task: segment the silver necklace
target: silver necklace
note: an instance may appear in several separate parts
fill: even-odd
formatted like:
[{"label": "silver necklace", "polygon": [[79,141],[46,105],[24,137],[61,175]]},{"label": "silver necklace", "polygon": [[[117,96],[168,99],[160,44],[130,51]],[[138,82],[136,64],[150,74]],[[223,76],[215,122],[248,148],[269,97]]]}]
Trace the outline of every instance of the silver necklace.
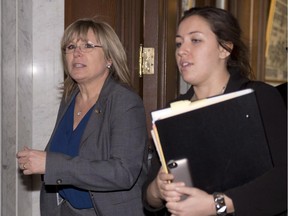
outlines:
[{"label": "silver necklace", "polygon": [[87,104],[80,110],[75,114],[78,116],[80,116],[82,113],[84,109],[85,111],[85,108],[89,105],[91,104],[89,103]]},{"label": "silver necklace", "polygon": [[[95,99],[95,97],[93,98],[89,99],[91,100],[88,100],[87,104],[75,114],[78,116],[80,116],[84,110],[85,110],[87,106],[90,106],[92,100],[93,102],[93,99]],[[98,96],[96,96],[96,100],[97,101]]]},{"label": "silver necklace", "polygon": [[221,93],[219,94],[224,94],[226,88],[226,84],[222,89]]},{"label": "silver necklace", "polygon": [[[197,95],[196,97],[195,91],[191,99],[189,100],[193,102],[194,101],[198,100]],[[226,88],[226,84],[225,87],[224,85],[221,91],[218,95],[220,95],[224,94]]]}]

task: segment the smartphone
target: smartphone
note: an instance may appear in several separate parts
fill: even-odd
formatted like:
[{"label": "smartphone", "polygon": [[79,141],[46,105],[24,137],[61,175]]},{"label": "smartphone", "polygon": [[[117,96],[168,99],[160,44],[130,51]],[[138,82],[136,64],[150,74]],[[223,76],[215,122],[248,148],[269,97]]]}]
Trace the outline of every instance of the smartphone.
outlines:
[{"label": "smartphone", "polygon": [[[173,174],[174,178],[173,182],[184,182],[186,186],[191,187],[193,186],[193,184],[189,166],[188,159],[184,158],[182,159],[176,160],[172,160],[167,163],[167,166],[170,173]],[[186,199],[188,197],[186,196],[182,196],[181,199],[182,200]]]},{"label": "smartphone", "polygon": [[188,159],[184,158],[182,159],[169,161],[167,165],[170,173],[174,175],[174,182],[184,182],[186,186],[190,186],[191,187],[193,186],[192,179],[189,167]]}]

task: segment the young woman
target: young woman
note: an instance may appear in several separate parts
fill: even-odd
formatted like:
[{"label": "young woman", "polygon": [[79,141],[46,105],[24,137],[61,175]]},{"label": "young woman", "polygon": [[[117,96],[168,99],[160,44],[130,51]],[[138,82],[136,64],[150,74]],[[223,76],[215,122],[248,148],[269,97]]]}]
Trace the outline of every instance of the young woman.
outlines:
[{"label": "young woman", "polygon": [[[148,175],[148,180],[144,187],[144,198],[146,209],[153,212],[171,213],[172,216],[197,216],[224,215],[233,214],[243,216],[286,215],[287,203],[287,111],[280,95],[275,88],[262,82],[250,80],[251,72],[246,48],[241,39],[241,31],[238,21],[227,11],[211,7],[193,8],[186,12],[180,21],[176,37],[176,60],[181,75],[186,82],[190,83],[191,87],[186,94],[180,96],[178,100],[196,100],[227,93],[247,88],[251,88],[255,90],[268,140],[270,152],[274,167],[265,174],[246,184],[228,190],[210,194],[198,188],[185,186],[183,182],[167,183],[173,180],[174,175],[164,173],[160,166],[157,156],[152,160],[152,167]],[[180,201],[180,195],[188,195],[187,199]]]}]

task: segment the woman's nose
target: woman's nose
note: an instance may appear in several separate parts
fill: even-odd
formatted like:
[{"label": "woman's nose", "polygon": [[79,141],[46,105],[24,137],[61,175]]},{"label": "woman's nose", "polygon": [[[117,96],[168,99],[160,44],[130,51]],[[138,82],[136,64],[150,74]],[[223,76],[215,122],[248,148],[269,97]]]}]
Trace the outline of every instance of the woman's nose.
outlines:
[{"label": "woman's nose", "polygon": [[82,54],[82,50],[81,50],[80,46],[76,46],[74,50],[73,55],[74,55],[78,56]]},{"label": "woman's nose", "polygon": [[177,51],[177,55],[181,56],[186,55],[188,51],[187,50],[184,46],[180,46],[182,47],[179,47]]}]

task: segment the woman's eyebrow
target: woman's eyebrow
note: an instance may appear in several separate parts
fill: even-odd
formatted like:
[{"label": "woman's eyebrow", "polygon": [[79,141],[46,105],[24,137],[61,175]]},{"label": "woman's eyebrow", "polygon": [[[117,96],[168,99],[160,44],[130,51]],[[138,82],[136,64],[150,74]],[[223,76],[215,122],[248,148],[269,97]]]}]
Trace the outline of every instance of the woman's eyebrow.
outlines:
[{"label": "woman's eyebrow", "polygon": [[[190,35],[197,33],[202,33],[199,31],[192,31],[187,34]],[[177,37],[182,38],[182,36],[178,34],[176,34],[176,39]]]}]

